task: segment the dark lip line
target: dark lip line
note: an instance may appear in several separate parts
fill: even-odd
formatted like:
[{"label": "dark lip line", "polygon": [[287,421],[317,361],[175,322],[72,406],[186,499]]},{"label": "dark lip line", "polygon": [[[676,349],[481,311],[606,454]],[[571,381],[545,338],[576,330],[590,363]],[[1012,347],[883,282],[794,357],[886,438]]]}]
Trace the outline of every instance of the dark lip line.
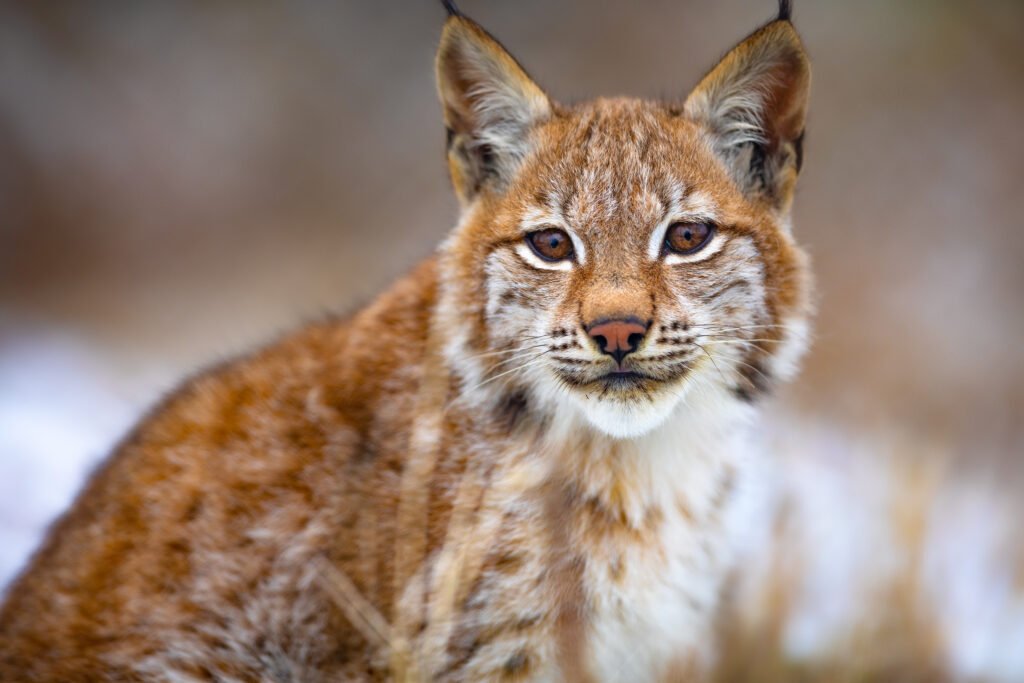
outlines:
[{"label": "dark lip line", "polygon": [[675,381],[689,373],[689,366],[680,375],[669,377],[660,377],[633,370],[622,372],[613,371],[584,379],[573,377],[559,373],[567,384],[580,388],[595,384],[612,385],[622,385],[639,384],[644,381],[659,384]]},{"label": "dark lip line", "polygon": [[655,378],[640,372],[629,370],[615,370],[597,377],[592,381],[611,382],[632,382],[644,380],[656,381]]}]

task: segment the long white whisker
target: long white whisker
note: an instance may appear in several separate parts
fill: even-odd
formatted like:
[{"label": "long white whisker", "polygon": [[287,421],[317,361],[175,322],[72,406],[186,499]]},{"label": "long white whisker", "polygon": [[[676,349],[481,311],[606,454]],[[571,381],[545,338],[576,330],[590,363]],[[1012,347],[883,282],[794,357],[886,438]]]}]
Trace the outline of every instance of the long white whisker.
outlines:
[{"label": "long white whisker", "polygon": [[546,343],[538,343],[529,345],[513,347],[512,348],[470,355],[471,358],[484,358],[511,354],[535,348],[546,346]]},{"label": "long white whisker", "polygon": [[507,375],[546,361],[547,359],[543,357],[547,352],[542,352],[538,355],[542,356],[542,357],[533,359],[514,368],[504,371],[481,382],[468,391],[471,392]]},{"label": "long white whisker", "polygon": [[491,368],[492,371],[513,362],[519,361],[525,359],[529,359],[541,356],[551,351],[551,349],[547,349],[543,351],[530,351],[517,355],[513,357],[504,359],[495,363],[493,368]]},{"label": "long white whisker", "polygon": [[689,328],[706,328],[714,332],[728,332],[749,330],[758,329],[765,329],[786,328],[786,325],[776,324],[750,325],[727,328],[718,327],[714,325],[709,324],[705,325],[690,325]]},{"label": "long white whisker", "polygon": [[[768,384],[772,384],[772,379],[768,376],[760,369],[752,365],[741,360],[734,359],[734,362],[738,363],[747,367],[759,374]],[[752,387],[756,388],[750,380],[748,379],[752,386]]]},{"label": "long white whisker", "polygon": [[707,339],[706,343],[713,343],[717,344],[724,343],[781,343],[785,340],[776,339],[758,338],[749,339],[738,337],[728,337],[724,339],[715,339],[715,337],[720,335],[699,335],[695,338],[702,339]]},{"label": "long white whisker", "polygon": [[707,356],[712,363],[724,383],[727,383],[725,376],[721,371],[715,360],[708,350],[703,346],[694,342],[694,345],[701,349]]}]

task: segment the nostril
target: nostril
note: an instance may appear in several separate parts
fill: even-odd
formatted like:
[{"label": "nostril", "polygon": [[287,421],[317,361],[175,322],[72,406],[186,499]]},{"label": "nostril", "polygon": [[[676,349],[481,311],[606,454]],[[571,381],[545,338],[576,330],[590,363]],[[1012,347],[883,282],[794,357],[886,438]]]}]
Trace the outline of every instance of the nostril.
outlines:
[{"label": "nostril", "polygon": [[620,363],[626,355],[635,351],[645,338],[648,327],[635,319],[619,319],[602,321],[587,328],[589,336],[594,340],[601,352],[615,357]]}]

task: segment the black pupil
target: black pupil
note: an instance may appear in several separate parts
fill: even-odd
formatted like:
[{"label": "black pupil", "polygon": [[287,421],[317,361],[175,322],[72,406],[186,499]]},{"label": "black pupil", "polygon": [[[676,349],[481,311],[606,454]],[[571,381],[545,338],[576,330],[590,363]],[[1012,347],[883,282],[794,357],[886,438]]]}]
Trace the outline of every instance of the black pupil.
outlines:
[{"label": "black pupil", "polygon": [[701,223],[678,223],[673,226],[669,235],[666,240],[668,249],[682,253],[690,253],[702,247],[709,238],[711,229],[708,225]]},{"label": "black pupil", "polygon": [[568,238],[562,231],[551,229],[530,234],[529,239],[536,251],[543,257],[553,261],[568,258],[572,252],[571,248],[567,242]]}]

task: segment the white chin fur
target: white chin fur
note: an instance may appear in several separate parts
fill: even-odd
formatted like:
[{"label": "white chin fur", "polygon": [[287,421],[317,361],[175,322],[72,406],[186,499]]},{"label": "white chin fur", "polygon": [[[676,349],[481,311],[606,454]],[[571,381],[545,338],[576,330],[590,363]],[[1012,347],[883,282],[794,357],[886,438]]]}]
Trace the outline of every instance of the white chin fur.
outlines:
[{"label": "white chin fur", "polygon": [[640,437],[654,430],[664,424],[679,403],[680,397],[673,394],[652,403],[627,403],[606,397],[602,399],[583,396],[574,397],[577,409],[588,423],[598,431],[615,438],[623,439]]}]

